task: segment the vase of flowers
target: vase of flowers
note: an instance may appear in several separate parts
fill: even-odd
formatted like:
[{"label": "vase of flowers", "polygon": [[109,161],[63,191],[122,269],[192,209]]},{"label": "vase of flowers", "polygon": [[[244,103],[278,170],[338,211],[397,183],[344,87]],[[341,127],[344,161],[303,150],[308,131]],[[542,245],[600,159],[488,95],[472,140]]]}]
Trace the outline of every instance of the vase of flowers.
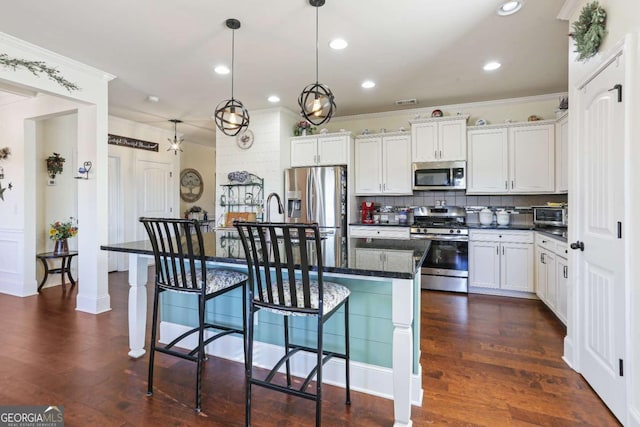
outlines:
[{"label": "vase of flowers", "polygon": [[63,165],[66,160],[58,153],[54,153],[46,159],[47,169],[49,175],[51,179],[55,179],[56,175],[63,172]]},{"label": "vase of flowers", "polygon": [[67,239],[75,236],[78,232],[78,228],[75,224],[75,219],[71,216],[69,221],[57,221],[50,224],[49,238],[55,242],[54,253],[59,254],[68,253],[68,243]]},{"label": "vase of flowers", "polygon": [[312,127],[310,123],[306,120],[302,120],[296,124],[294,130],[294,134],[295,136],[299,136],[312,135],[315,130],[315,127]]}]

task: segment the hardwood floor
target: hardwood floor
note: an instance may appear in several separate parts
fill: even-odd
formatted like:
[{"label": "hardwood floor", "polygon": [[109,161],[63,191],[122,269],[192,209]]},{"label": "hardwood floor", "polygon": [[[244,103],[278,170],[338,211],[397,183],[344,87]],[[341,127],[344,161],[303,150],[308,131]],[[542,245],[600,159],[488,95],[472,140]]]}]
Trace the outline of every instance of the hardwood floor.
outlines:
[{"label": "hardwood floor", "polygon": [[[0,343],[0,405],[60,404],[64,406],[66,426],[242,426],[244,421],[244,385],[242,364],[210,358],[204,367],[203,413],[194,413],[195,364],[158,354],[154,397],[146,397],[147,357],[137,360],[128,358],[127,311],[128,286],[126,273],[112,273],[109,280],[113,311],[96,316],[75,311],[76,288],[63,290],[59,287],[46,289],[38,296],[23,299],[0,294]],[[422,407],[412,407],[414,426],[613,426],[620,425],[583,379],[561,360],[564,328],[540,302],[487,296],[454,294],[422,291],[422,359],[424,398]],[[352,406],[344,406],[344,390],[324,385],[323,426],[392,426],[393,406],[391,401],[352,391]],[[252,416],[255,426],[300,426],[313,424],[314,403],[259,388],[254,393]]]}]

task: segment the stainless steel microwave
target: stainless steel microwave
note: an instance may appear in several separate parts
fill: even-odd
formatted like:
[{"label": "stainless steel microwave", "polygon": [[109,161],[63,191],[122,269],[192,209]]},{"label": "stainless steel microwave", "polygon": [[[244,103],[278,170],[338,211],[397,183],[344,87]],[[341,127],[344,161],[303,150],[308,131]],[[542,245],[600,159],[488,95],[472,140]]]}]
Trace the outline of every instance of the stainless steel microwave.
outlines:
[{"label": "stainless steel microwave", "polygon": [[413,190],[466,190],[466,161],[449,161],[447,162],[421,162],[413,163]]}]

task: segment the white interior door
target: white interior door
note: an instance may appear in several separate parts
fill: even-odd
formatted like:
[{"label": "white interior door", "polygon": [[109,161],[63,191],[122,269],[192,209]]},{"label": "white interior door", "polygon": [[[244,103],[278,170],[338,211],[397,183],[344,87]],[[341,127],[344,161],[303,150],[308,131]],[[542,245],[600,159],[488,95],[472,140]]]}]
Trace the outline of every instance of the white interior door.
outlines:
[{"label": "white interior door", "polygon": [[[137,178],[138,204],[136,222],[138,218],[142,216],[149,217],[161,217],[166,218],[174,216],[171,204],[171,165],[167,163],[142,160],[138,160],[137,165]],[[141,240],[147,238],[146,232],[142,226],[138,224],[136,238]]]},{"label": "white interior door", "polygon": [[[120,157],[109,156],[108,161],[109,184],[108,189],[108,209],[109,213],[108,222],[108,241],[110,244],[115,243],[121,243],[123,239],[121,235],[122,225],[123,221],[121,208],[123,203],[121,189],[121,185]],[[108,272],[119,271],[119,264],[123,255],[109,250],[108,255]]]},{"label": "white interior door", "polygon": [[577,240],[584,242],[584,251],[577,251],[577,279],[575,285],[578,296],[579,360],[582,374],[615,415],[622,421],[626,415],[626,386],[621,367],[625,352],[625,298],[624,265],[625,253],[623,240],[618,234],[618,221],[622,221],[624,210],[624,104],[620,101],[616,85],[624,84],[624,61],[621,57],[606,68],[583,88],[580,95],[579,122],[579,133],[576,139],[578,176],[575,214],[577,221]]}]

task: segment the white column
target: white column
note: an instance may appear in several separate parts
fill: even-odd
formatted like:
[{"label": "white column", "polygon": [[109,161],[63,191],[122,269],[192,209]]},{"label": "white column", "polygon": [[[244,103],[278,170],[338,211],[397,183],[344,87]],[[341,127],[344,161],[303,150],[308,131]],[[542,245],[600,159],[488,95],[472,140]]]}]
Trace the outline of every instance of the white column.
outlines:
[{"label": "white column", "polygon": [[393,353],[392,357],[393,375],[394,423],[394,427],[412,427],[411,414],[411,385],[413,362],[413,330],[412,326],[413,314],[413,302],[414,284],[412,280],[402,279],[393,279],[392,286],[392,321],[394,326],[393,337]]},{"label": "white column", "polygon": [[147,294],[146,285],[148,278],[148,264],[147,257],[135,254],[129,254],[129,286],[130,284],[128,307],[129,339],[130,349],[129,356],[136,358],[142,357],[145,353],[144,349],[147,313]]}]

